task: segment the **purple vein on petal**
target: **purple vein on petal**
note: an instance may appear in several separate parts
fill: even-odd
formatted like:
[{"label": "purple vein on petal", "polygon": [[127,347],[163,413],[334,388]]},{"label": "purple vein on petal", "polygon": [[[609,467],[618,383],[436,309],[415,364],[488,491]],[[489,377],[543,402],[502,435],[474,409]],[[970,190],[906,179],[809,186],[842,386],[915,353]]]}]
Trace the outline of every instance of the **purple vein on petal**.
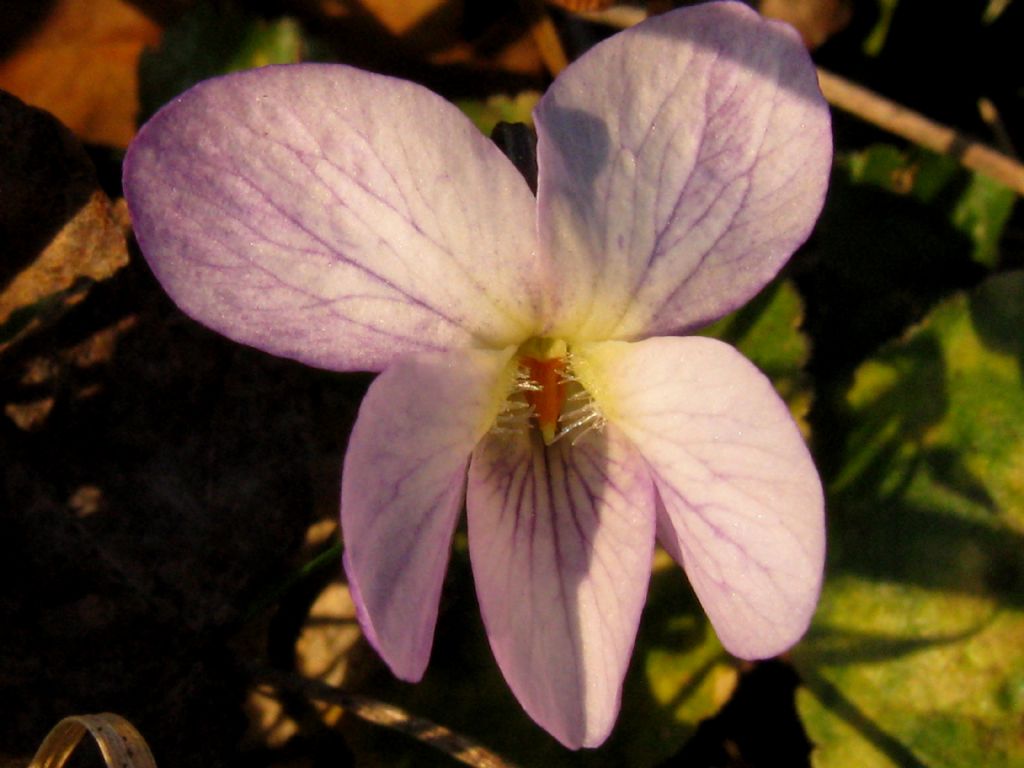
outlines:
[{"label": "purple vein on petal", "polygon": [[[197,319],[242,342],[317,365],[342,369],[382,367],[398,354],[445,346],[487,345],[497,349],[534,332],[547,278],[538,267],[534,228],[535,200],[513,166],[452,106],[419,86],[337,65],[267,67],[203,82],[160,111],[140,132],[125,162],[125,187],[142,250],[172,298]],[[311,296],[347,303],[344,315],[310,308]],[[386,313],[365,298],[372,294],[392,300]],[[229,248],[216,247],[201,235],[208,228]],[[216,270],[248,264],[252,267],[217,277]],[[276,305],[275,313],[260,317],[258,309]],[[248,307],[243,318],[224,307]],[[278,340],[276,330],[286,325],[291,331]],[[277,284],[268,284],[268,272],[280,275]],[[223,198],[216,208],[201,198]],[[355,318],[362,326],[351,326],[344,318]]]},{"label": "purple vein on petal", "polygon": [[[603,741],[612,726],[649,576],[654,529],[653,491],[645,466],[628,442],[613,430],[610,435],[589,435],[573,447],[568,441],[546,448],[536,435],[488,436],[473,454],[467,495],[470,551],[484,622],[500,668],[527,712],[568,747],[592,746]],[[509,493],[512,483],[523,490]]]},{"label": "purple vein on petal", "polygon": [[824,551],[823,491],[804,442],[786,407],[765,377],[735,350],[711,338],[653,338],[639,343],[612,342],[576,347],[578,364],[600,387],[598,402],[607,417],[634,441],[649,467],[660,497],[659,536],[669,551],[679,556],[726,649],[746,659],[778,654],[794,643],[807,627],[820,589]]},{"label": "purple vein on petal", "polygon": [[[349,265],[398,294],[405,302],[419,306],[435,314],[452,326],[459,326],[459,319],[443,311],[438,302],[429,302],[405,289],[365,262],[349,258],[342,249],[343,243],[329,242],[324,235],[315,231],[292,211],[284,207],[274,194],[263,185],[254,180],[239,167],[229,169],[220,168],[225,174],[229,173],[243,182],[282,218],[323,248],[317,253],[330,259],[334,259]],[[313,177],[317,179],[330,194],[337,206],[348,211],[353,218],[369,228],[367,221],[354,210],[345,199],[339,196],[334,188],[318,175],[306,161],[304,152],[280,141],[278,146],[292,153]],[[354,176],[345,174],[339,166],[334,166],[354,184],[382,205],[403,216],[401,212]],[[298,291],[305,290],[297,285],[290,284],[277,273],[270,270],[249,257],[248,262],[252,268],[273,276],[285,286]],[[239,217],[238,222],[270,244],[282,246],[243,218]],[[451,250],[432,240],[414,221],[409,221],[415,230],[439,249],[451,254]],[[384,241],[395,258],[404,261],[404,255],[397,251],[390,242]],[[273,165],[263,165],[262,169],[285,179]],[[240,123],[240,127],[256,134],[253,128]],[[351,299],[350,295],[333,301]],[[327,157],[321,157],[324,161],[331,163]],[[211,204],[216,204],[211,198]]]},{"label": "purple vein on petal", "polygon": [[554,273],[565,290],[555,303],[552,331],[581,339],[634,338],[685,331],[720,315],[746,301],[770,279],[809,232],[823,200],[831,160],[828,109],[817,90],[813,66],[797,39],[738,3],[708,3],[663,14],[594,47],[559,77],[537,107],[540,166],[538,191],[541,243],[551,256]]},{"label": "purple vein on petal", "polygon": [[[504,387],[502,383],[511,352],[464,350],[440,355],[404,356],[386,369],[371,386],[360,409],[347,452],[342,481],[341,517],[346,567],[366,636],[400,678],[416,681],[427,665],[450,543],[461,508],[469,454],[496,417]],[[458,371],[458,386],[453,386],[452,375]]]},{"label": "purple vein on petal", "polygon": [[[405,293],[401,289],[357,263],[349,262],[394,290],[397,296],[350,293],[342,297],[318,297],[310,295],[304,286],[288,281],[280,271],[273,270],[253,258],[249,251],[239,247],[239,241],[220,239],[208,230],[195,233],[196,239],[207,239],[217,243],[222,251],[235,254],[240,264],[233,266],[209,263],[192,256],[193,263],[206,265],[219,271],[253,270],[266,276],[271,282],[307,297],[310,301],[302,303],[291,300],[283,307],[266,307],[267,299],[260,311],[323,309],[353,325],[372,333],[380,333],[379,329],[354,317],[346,315],[341,308],[342,302],[359,300],[383,304],[392,303],[403,306],[414,303],[432,311],[454,326],[455,319]],[[322,244],[325,250],[297,248],[293,243],[281,243],[274,240],[244,217],[231,215],[231,220],[265,242],[298,253],[321,256],[327,255],[329,245],[295,219],[295,225]],[[424,349],[445,349],[443,345],[425,343],[415,334],[390,331],[387,336],[403,339]],[[210,208],[227,212],[223,198],[196,193],[195,197],[205,201]],[[260,195],[264,195],[264,190],[242,174],[234,173],[236,177]],[[280,338],[288,335],[287,328],[276,328],[275,332]],[[277,204],[268,197],[264,197],[276,210]],[[246,311],[257,311],[255,307],[246,307]],[[341,255],[336,251],[329,251],[334,255]]]}]

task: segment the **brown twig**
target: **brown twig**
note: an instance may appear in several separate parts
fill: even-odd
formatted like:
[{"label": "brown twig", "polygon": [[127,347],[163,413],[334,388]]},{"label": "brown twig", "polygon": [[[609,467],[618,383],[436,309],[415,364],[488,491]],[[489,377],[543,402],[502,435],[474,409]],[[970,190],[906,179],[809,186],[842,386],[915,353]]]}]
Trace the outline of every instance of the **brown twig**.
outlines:
[{"label": "brown twig", "polygon": [[1019,194],[1024,195],[1024,166],[1007,156],[971,139],[949,127],[938,123],[920,114],[835,74],[819,68],[818,73],[821,89],[829,103],[860,118],[933,151],[950,155],[958,159],[963,166],[986,175],[1011,188]]},{"label": "brown twig", "polygon": [[993,134],[998,150],[1019,162],[1020,157],[995,105],[989,98],[982,97],[978,101],[978,110],[981,117]]},{"label": "brown twig", "polygon": [[262,667],[254,670],[260,688],[297,693],[308,699],[337,706],[367,722],[403,733],[446,753],[458,761],[475,768],[516,768],[516,766],[474,741],[443,726],[410,714],[395,706],[336,688],[320,681],[277,670]]},{"label": "brown twig", "polygon": [[[829,71],[818,68],[819,83],[826,100],[833,106],[850,113],[863,120],[928,149],[953,156],[965,167],[994,179],[1024,196],[1024,165],[1004,154],[937,122]],[[624,28],[640,22],[647,16],[645,11],[629,6],[613,7],[603,11],[578,14],[583,17],[619,28]]]}]

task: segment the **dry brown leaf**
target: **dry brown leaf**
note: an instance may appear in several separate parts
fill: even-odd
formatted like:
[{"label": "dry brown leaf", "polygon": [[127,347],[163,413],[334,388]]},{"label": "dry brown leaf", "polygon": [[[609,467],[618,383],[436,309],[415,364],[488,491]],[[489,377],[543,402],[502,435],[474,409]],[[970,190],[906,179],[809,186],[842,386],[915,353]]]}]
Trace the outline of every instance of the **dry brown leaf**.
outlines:
[{"label": "dry brown leaf", "polygon": [[440,12],[447,6],[452,6],[451,0],[361,0],[362,11],[369,13],[386,29],[392,34],[398,36],[404,35],[433,14]]},{"label": "dry brown leaf", "polygon": [[[4,403],[4,413],[21,431],[34,431],[42,428],[57,402],[55,394],[76,378],[68,376],[70,368],[87,369],[110,362],[122,336],[137,324],[137,316],[129,315],[109,326],[96,331],[81,342],[68,348],[47,349],[44,353],[25,362],[23,372],[18,382],[29,396],[16,392],[11,402]],[[80,400],[97,395],[101,388],[95,383],[77,382],[70,387],[71,397]],[[81,504],[69,503],[72,508],[91,506],[84,500]],[[93,510],[97,504],[91,504]]]},{"label": "dry brown leaf", "polygon": [[93,165],[73,134],[51,114],[28,105],[13,96],[0,92],[0,144],[10,149],[0,154],[0,189],[4,189],[4,200],[0,210],[0,241],[5,244],[0,256],[0,353],[25,336],[54,319],[83,298],[92,284],[111,276],[128,263],[126,236],[129,225],[127,210],[123,203],[113,204],[99,188]]},{"label": "dry brown leaf", "polygon": [[539,77],[546,71],[537,46],[532,35],[528,31],[513,39],[496,51],[490,53],[485,57],[481,57],[479,50],[472,43],[464,42],[445,48],[429,56],[429,60],[432,64],[444,66],[449,65],[463,65],[470,64],[483,70],[504,72],[525,77]]},{"label": "dry brown leaf", "polygon": [[261,749],[280,749],[299,732],[299,725],[286,708],[277,694],[273,694],[257,689],[249,691],[243,706],[249,722],[249,731],[246,737],[246,742],[257,746]]},{"label": "dry brown leaf", "polygon": [[137,60],[143,46],[156,44],[159,39],[159,28],[135,8],[121,0],[58,0],[46,20],[35,33],[23,40],[13,54],[0,64],[0,87],[18,96],[28,103],[52,112],[86,142],[125,147],[134,134],[138,107],[137,84]]},{"label": "dry brown leaf", "polygon": [[759,10],[764,16],[786,21],[797,29],[809,49],[817,48],[832,36],[846,27],[852,16],[851,0],[761,0]]},{"label": "dry brown leaf", "polygon": [[546,0],[551,4],[576,12],[587,12],[603,10],[614,4],[617,0]]},{"label": "dry brown leaf", "polygon": [[49,296],[69,289],[82,278],[98,282],[109,277],[128,262],[125,234],[116,222],[110,201],[102,191],[96,190],[85,204],[61,230],[30,267],[17,275],[0,295],[0,323],[8,319],[13,311],[31,305]]},{"label": "dry brown leaf", "polygon": [[92,283],[107,279],[129,262],[125,233],[111,203],[104,193],[97,189],[31,265],[19,273],[0,293],[0,325],[9,318],[14,311],[30,307],[53,297],[54,304],[37,313],[13,338],[0,343],[0,354],[18,340],[83,299]]},{"label": "dry brown leaf", "polygon": [[4,404],[4,413],[21,431],[31,431],[41,428],[50,414],[56,402],[53,397],[44,397],[28,402],[8,403]]},{"label": "dry brown leaf", "polygon": [[110,362],[113,358],[118,343],[124,334],[134,328],[138,319],[135,315],[128,315],[108,326],[100,329],[81,342],[69,348],[59,351],[59,357],[60,363],[65,366],[69,365],[84,369],[90,368]]},{"label": "dry brown leaf", "polygon": [[156,763],[145,740],[129,722],[118,715],[110,713],[74,716],[61,720],[49,733],[28,768],[60,768],[65,765],[87,732],[93,737],[107,765],[113,768],[156,768]]},{"label": "dry brown leaf", "polygon": [[347,677],[349,653],[362,635],[356,619],[355,608],[347,584],[336,581],[328,585],[313,604],[296,644],[297,669],[304,677],[315,678],[332,685],[340,685]]},{"label": "dry brown leaf", "polygon": [[[339,581],[332,581],[323,589],[310,608],[296,641],[295,650],[296,667],[300,674],[335,685],[341,684],[346,677],[350,652],[362,634],[355,617],[355,608],[347,586]],[[249,720],[249,732],[246,740],[263,748],[277,749],[283,746],[301,730],[299,725],[277,695],[256,688],[249,691],[244,707]],[[307,560],[330,544],[338,536],[338,521],[332,518],[315,521],[307,530],[303,548]],[[330,724],[337,718],[337,707],[320,706],[319,710]]]}]

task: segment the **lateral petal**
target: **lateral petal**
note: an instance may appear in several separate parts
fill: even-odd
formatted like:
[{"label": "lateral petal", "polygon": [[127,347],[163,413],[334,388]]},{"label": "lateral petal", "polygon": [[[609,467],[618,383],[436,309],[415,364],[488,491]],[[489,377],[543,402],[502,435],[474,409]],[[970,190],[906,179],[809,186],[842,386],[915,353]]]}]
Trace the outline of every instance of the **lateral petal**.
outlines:
[{"label": "lateral petal", "polygon": [[301,64],[260,68],[202,82],[166,106],[143,127],[125,156],[124,185],[138,242],[160,283],[187,314],[233,339],[285,357],[336,370],[379,370],[398,355],[472,345],[501,348],[526,338],[535,326],[541,291],[536,260],[534,197],[516,169],[455,107],[418,85],[336,64]]},{"label": "lateral petal", "polygon": [[507,363],[512,353],[466,350],[445,355],[427,354],[400,358],[374,381],[362,403],[345,458],[342,482],[341,519],[345,568],[364,634],[400,679],[418,681],[428,662],[451,540],[463,502],[467,464],[472,450],[494,421],[513,375]]},{"label": "lateral petal", "polygon": [[741,658],[766,658],[785,651],[800,638],[808,626],[820,592],[824,555],[824,508],[821,484],[807,448],[787,408],[766,377],[732,347],[710,338],[654,338],[637,343],[611,342],[576,348],[576,373],[592,393],[610,424],[616,424],[634,443],[650,467],[659,496],[658,539],[683,566],[725,649]]},{"label": "lateral petal", "polygon": [[622,683],[632,650],[649,579],[655,532],[653,487],[645,465],[628,441],[612,427],[601,434],[590,432],[574,446],[566,440],[545,448],[536,430],[518,436],[488,435],[474,452],[470,468],[467,501],[470,554],[482,615],[493,652],[508,684],[528,714],[567,747],[596,746],[607,738],[619,709]]},{"label": "lateral petal", "polygon": [[538,133],[538,210],[540,239],[558,289],[550,334],[581,339],[630,339],[672,334],[697,327],[745,303],[771,278],[809,234],[823,203],[832,157],[829,111],[819,91],[814,67],[795,32],[781,23],[764,20],[742,3],[712,2],[658,15],[595,46],[558,76],[533,113]]}]

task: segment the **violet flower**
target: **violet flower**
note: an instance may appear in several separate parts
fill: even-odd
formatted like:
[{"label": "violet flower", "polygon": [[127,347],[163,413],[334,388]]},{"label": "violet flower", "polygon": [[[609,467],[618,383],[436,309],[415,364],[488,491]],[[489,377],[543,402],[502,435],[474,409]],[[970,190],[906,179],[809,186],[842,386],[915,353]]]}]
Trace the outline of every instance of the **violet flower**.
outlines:
[{"label": "violet flower", "polygon": [[235,340],[325,369],[381,371],[362,404],[345,460],[341,493],[344,563],[365,635],[399,678],[416,682],[427,666],[451,542],[465,499],[470,554],[483,621],[498,665],[527,713],[569,748],[599,745],[613,726],[645,596],[656,539],[682,565],[726,650],[745,659],[768,657],[788,649],[806,630],[819,593],[824,549],[823,499],[815,468],[789,412],[766,378],[730,346],[704,337],[678,337],[742,305],[768,282],[809,233],[821,208],[831,161],[830,123],[812,65],[794,32],[735,3],[710,3],[657,16],[594,47],[557,78],[536,109],[539,179],[536,199],[513,165],[451,105],[417,85],[339,65],[272,66],[203,82],[169,104],[140,131],[125,160],[124,184],[140,246],[163,287],[187,314]]}]

